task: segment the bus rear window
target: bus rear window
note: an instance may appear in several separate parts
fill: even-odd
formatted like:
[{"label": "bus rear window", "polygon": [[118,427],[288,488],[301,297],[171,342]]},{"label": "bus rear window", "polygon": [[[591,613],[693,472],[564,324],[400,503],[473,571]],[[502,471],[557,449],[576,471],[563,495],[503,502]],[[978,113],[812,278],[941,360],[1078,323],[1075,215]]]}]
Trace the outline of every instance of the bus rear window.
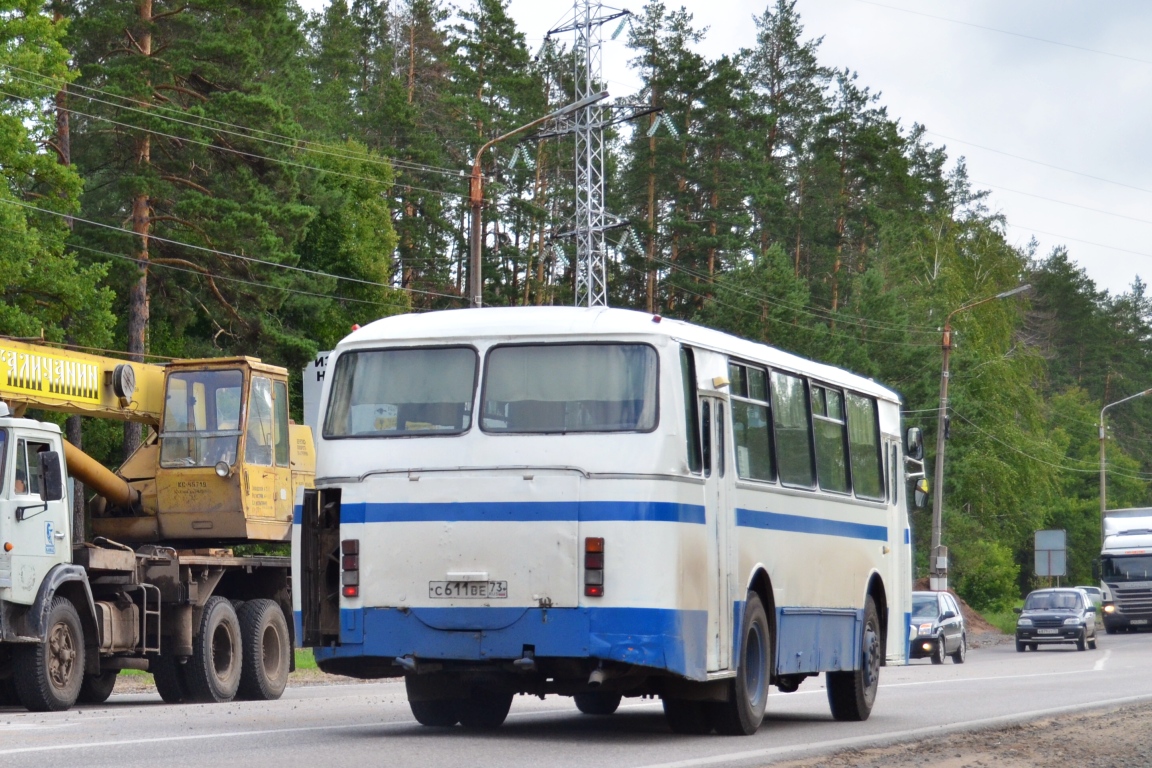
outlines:
[{"label": "bus rear window", "polygon": [[426,348],[352,351],[340,355],[335,366],[323,431],[325,438],[410,436],[421,435],[460,434],[470,428],[478,358],[476,351],[470,347]]},{"label": "bus rear window", "polygon": [[607,432],[641,432],[654,430],[657,423],[657,356],[654,348],[641,344],[542,344],[495,347],[489,354],[485,372],[481,426],[487,432],[534,433]]}]

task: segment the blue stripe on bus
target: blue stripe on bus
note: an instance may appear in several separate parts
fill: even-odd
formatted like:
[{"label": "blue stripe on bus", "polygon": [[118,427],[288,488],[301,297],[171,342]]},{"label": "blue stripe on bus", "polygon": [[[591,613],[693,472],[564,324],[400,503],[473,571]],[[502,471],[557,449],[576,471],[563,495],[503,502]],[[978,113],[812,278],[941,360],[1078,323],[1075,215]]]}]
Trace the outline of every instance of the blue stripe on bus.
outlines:
[{"label": "blue stripe on bus", "polygon": [[402,522],[516,522],[545,521],[597,522],[608,521],[662,522],[701,524],[705,523],[705,508],[701,505],[644,501],[553,501],[549,502],[459,502],[437,503],[356,503],[343,504],[340,511],[342,524]]},{"label": "blue stripe on bus", "polygon": [[523,656],[525,645],[532,645],[537,658],[588,658],[609,660],[667,671],[695,680],[706,680],[708,626],[707,611],[639,608],[584,608],[550,609],[513,607],[505,608],[370,608],[341,610],[341,645],[314,649],[315,658],[322,666],[326,660],[371,657],[389,659],[409,655],[422,659],[474,661],[512,660]]},{"label": "blue stripe on bus", "polygon": [[841,537],[881,541],[888,541],[888,527],[803,516],[737,508],[736,513],[736,526],[780,531],[837,536]]}]

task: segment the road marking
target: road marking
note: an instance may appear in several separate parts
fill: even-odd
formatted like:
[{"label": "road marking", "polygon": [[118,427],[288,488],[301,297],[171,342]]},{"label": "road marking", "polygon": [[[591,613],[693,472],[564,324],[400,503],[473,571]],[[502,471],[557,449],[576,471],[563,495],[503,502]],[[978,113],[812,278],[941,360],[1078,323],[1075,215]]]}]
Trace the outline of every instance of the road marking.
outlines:
[{"label": "road marking", "polygon": [[720,765],[733,762],[757,760],[804,752],[825,753],[844,748],[874,746],[967,730],[971,730],[1012,724],[1054,715],[1066,714],[1109,706],[1152,701],[1152,694],[1121,698],[1007,715],[939,726],[931,726],[900,731],[826,741],[821,741],[819,747],[814,749],[811,744],[802,744],[736,752],[665,763],[647,764],[637,768],[696,768],[700,766]]},{"label": "road marking", "polygon": [[1106,662],[1112,653],[1112,649],[1107,649],[1103,655],[1095,664],[1093,670],[1096,671],[1102,671]]}]

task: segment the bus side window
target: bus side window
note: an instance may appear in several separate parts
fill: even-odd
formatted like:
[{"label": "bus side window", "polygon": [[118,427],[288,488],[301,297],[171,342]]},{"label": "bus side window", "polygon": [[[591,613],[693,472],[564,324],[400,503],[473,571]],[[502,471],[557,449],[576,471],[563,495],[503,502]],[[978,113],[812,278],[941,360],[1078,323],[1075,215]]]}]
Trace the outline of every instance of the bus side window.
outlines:
[{"label": "bus side window", "polygon": [[703,451],[702,455],[704,476],[707,477],[711,476],[712,470],[712,422],[711,405],[710,401],[706,400],[701,404],[701,430],[703,441]]},{"label": "bus side window", "polygon": [[685,415],[686,435],[688,466],[691,473],[700,473],[702,469],[699,423],[697,412],[697,406],[698,400],[694,356],[691,350],[682,346],[680,352]]},{"label": "bus side window", "polygon": [[779,475],[782,483],[788,486],[809,489],[815,487],[815,469],[812,456],[812,441],[810,413],[803,378],[777,371],[771,371],[771,412],[773,423]]},{"label": "bus side window", "polygon": [[726,426],[725,409],[722,403],[717,403],[716,432],[717,456],[717,469],[720,477],[725,477],[725,465],[726,461],[725,454],[726,450],[725,435]]}]

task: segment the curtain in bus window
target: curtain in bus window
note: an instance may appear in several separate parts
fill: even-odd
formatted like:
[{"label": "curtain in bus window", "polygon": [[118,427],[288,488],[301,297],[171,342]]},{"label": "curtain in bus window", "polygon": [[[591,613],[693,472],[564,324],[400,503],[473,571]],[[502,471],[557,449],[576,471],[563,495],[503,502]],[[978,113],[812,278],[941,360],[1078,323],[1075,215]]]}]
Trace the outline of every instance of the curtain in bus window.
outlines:
[{"label": "curtain in bus window", "polygon": [[840,391],[812,386],[813,421],[815,432],[815,446],[818,481],[821,489],[838,493],[849,493],[849,482],[846,449],[845,443],[843,410]]},{"label": "curtain in bus window", "polygon": [[772,412],[780,479],[784,484],[808,488],[814,486],[814,470],[811,452],[811,425],[803,380],[797,377],[773,371],[771,377]]},{"label": "curtain in bus window", "polygon": [[470,427],[472,403],[478,359],[475,350],[469,347],[378,350],[346,352],[337,359],[324,428],[324,437],[393,436],[462,433]]},{"label": "curtain in bus window", "polygon": [[[849,393],[846,396],[850,451],[852,466],[853,485],[858,496],[871,499],[884,499],[884,486],[879,458],[880,444],[875,401],[871,398]],[[894,473],[899,469],[893,468]]]},{"label": "curtain in bus window", "polygon": [[531,433],[649,431],[656,426],[657,388],[657,355],[650,346],[635,344],[548,344],[497,347],[490,351],[485,369],[484,404],[481,426],[485,431]]}]

